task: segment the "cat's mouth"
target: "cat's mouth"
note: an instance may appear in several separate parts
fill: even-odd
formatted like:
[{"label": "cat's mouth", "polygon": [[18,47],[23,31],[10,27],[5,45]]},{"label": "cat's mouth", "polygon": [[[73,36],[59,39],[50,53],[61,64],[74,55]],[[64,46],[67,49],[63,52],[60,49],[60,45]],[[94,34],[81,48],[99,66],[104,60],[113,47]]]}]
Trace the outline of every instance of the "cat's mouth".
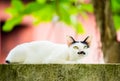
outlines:
[{"label": "cat's mouth", "polygon": [[78,52],[79,56],[81,54],[85,55],[86,53],[83,51]]}]

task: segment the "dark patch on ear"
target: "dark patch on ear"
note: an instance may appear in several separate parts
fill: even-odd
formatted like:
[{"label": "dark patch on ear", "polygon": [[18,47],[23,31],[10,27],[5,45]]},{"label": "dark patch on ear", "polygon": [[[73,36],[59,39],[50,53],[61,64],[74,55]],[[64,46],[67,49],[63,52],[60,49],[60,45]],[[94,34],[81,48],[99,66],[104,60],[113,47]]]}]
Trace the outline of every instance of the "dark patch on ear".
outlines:
[{"label": "dark patch on ear", "polygon": [[89,37],[88,35],[84,40],[83,42],[87,42],[86,41]]},{"label": "dark patch on ear", "polygon": [[72,43],[76,42],[75,41],[73,37],[71,35],[70,38],[74,41]]},{"label": "dark patch on ear", "polygon": [[86,44],[89,49],[89,43],[87,41],[89,37],[88,35],[84,40],[85,41],[81,41],[81,43]]},{"label": "dark patch on ear", "polygon": [[67,36],[67,45],[69,46],[74,43],[75,43],[75,41],[73,37],[71,36]]}]

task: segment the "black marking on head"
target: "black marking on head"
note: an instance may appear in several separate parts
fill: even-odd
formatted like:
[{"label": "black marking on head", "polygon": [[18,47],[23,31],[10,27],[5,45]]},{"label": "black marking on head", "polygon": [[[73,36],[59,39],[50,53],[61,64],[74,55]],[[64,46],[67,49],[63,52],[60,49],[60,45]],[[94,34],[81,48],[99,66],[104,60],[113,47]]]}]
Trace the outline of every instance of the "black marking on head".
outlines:
[{"label": "black marking on head", "polygon": [[85,41],[75,41],[71,43],[73,44],[78,43],[82,43],[88,46],[86,47],[89,48],[89,46],[87,42]]},{"label": "black marking on head", "polygon": [[79,43],[79,41],[73,41],[72,44]]},{"label": "black marking on head", "polygon": [[10,61],[8,60],[4,61],[8,64],[10,64]]},{"label": "black marking on head", "polygon": [[82,41],[80,42],[88,46],[86,47],[89,48],[89,46],[87,42],[86,41]]}]

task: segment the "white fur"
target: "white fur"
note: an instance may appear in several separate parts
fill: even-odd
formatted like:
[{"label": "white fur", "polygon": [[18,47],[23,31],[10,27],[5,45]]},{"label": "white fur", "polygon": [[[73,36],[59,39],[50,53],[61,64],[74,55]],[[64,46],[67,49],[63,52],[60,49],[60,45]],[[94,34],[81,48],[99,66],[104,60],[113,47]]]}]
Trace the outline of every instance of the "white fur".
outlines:
[{"label": "white fur", "polygon": [[47,41],[34,41],[36,42],[25,43],[17,46],[13,49],[10,52],[6,59],[7,60],[11,62],[9,63],[14,63],[29,64],[45,64],[49,63],[60,64],[78,63],[80,63],[81,58],[85,56],[83,55],[79,55],[77,54],[78,50],[72,48],[74,47],[73,46],[75,45],[79,46],[80,49],[79,50],[83,50],[87,52],[85,53],[89,52],[80,47],[83,47],[83,44],[81,43],[76,43],[72,45],[70,47],[65,44],[57,44]]}]

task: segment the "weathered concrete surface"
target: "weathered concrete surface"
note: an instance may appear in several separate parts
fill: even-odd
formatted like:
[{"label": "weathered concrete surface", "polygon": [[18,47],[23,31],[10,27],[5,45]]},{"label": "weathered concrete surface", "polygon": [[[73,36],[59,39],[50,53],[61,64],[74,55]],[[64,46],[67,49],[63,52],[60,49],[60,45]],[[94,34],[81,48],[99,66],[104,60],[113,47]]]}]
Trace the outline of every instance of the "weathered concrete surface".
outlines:
[{"label": "weathered concrete surface", "polygon": [[81,64],[65,65],[52,64],[47,65],[43,64],[44,65],[32,65],[34,64],[28,65],[7,65],[4,64],[0,65],[0,81],[120,81],[120,64],[104,64],[106,65],[102,64],[103,65],[99,64]]}]

